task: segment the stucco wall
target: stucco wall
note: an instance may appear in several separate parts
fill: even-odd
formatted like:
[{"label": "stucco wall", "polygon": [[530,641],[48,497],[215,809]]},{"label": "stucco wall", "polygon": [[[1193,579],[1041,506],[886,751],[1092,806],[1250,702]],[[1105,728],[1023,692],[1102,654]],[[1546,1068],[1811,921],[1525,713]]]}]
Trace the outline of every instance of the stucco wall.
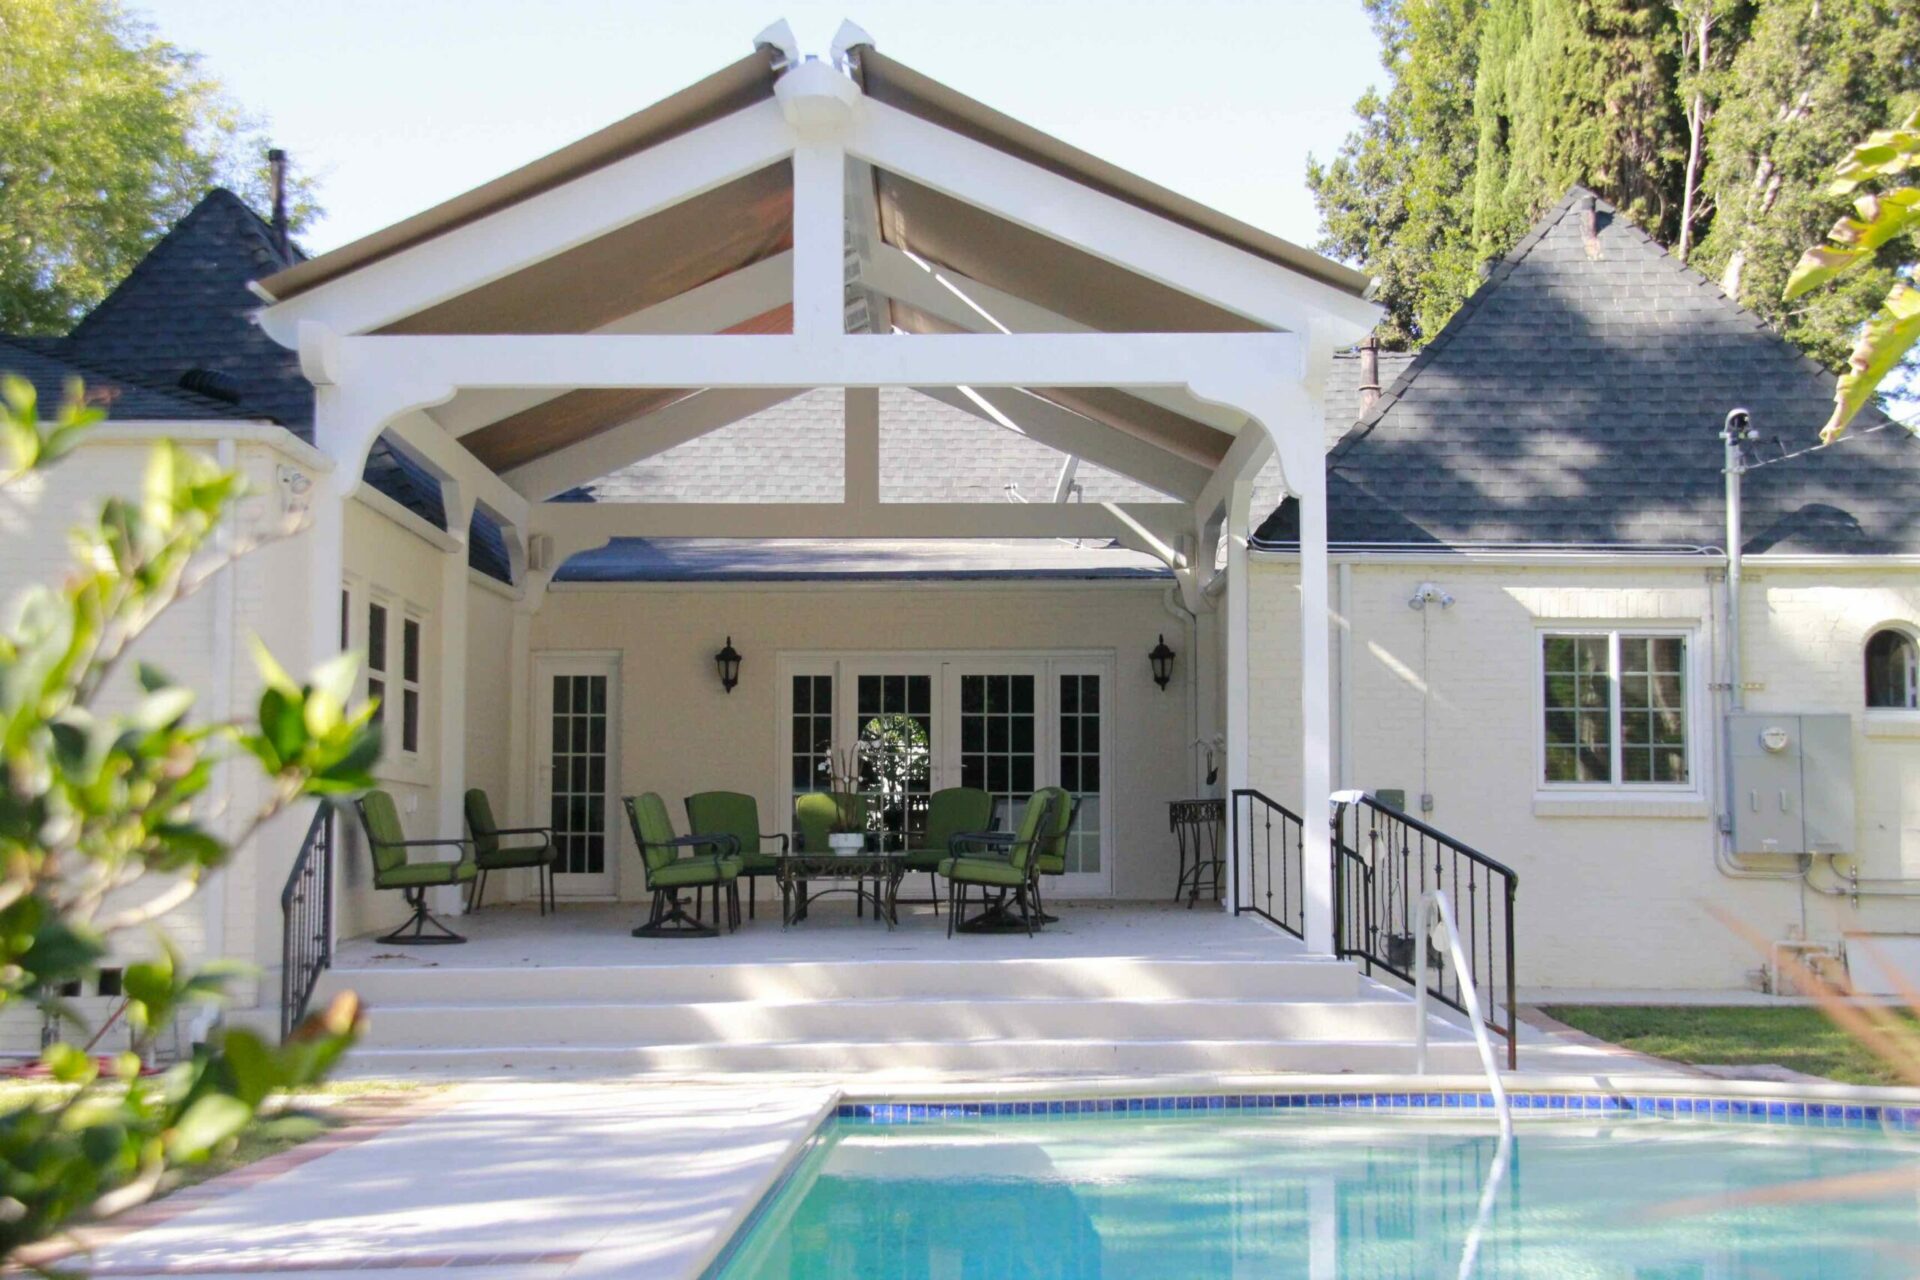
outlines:
[{"label": "stucco wall", "polygon": [[475,580],[470,580],[468,602],[468,647],[465,768],[467,786],[487,789],[500,821],[507,821],[511,737],[509,723],[509,691],[512,686],[512,600]]},{"label": "stucco wall", "polygon": [[[1464,564],[1445,566],[1357,564],[1350,569],[1351,595],[1337,627],[1351,647],[1351,683],[1343,698],[1352,787],[1400,788],[1415,809],[1423,788],[1435,798],[1429,822],[1511,865],[1519,874],[1520,975],[1523,987],[1732,989],[1747,986],[1763,958],[1707,913],[1711,903],[1774,939],[1805,929],[1816,942],[1837,942],[1846,929],[1920,932],[1920,900],[1863,900],[1859,909],[1791,883],[1733,880],[1715,871],[1711,844],[1718,797],[1706,676],[1720,640],[1712,615],[1718,590],[1702,567],[1561,568]],[[1793,570],[1756,565],[1745,589],[1746,682],[1763,685],[1747,697],[1752,709],[1849,712],[1854,716],[1857,841],[1863,875],[1911,874],[1920,848],[1920,737],[1869,735],[1861,695],[1861,650],[1870,631],[1890,620],[1920,623],[1920,572]],[[1637,803],[1564,799],[1536,785],[1538,629],[1550,619],[1572,623],[1662,623],[1693,629],[1697,794]],[[1253,782],[1292,803],[1298,799],[1298,600],[1296,567],[1283,560],[1255,560],[1253,600]],[[1407,599],[1427,579],[1456,597],[1452,608],[1411,609]]]},{"label": "stucco wall", "polygon": [[[554,589],[534,621],[532,644],[536,656],[543,651],[618,651],[623,675],[621,789],[625,794],[654,789],[669,799],[679,819],[679,799],[698,790],[724,788],[755,793],[767,823],[785,822],[783,793],[776,792],[777,712],[776,657],[781,651],[1112,650],[1115,658],[1107,784],[1114,796],[1114,895],[1151,899],[1171,894],[1176,870],[1165,805],[1191,788],[1186,742],[1190,654],[1177,661],[1175,682],[1164,694],[1149,680],[1145,656],[1161,632],[1181,643],[1157,585],[1119,585],[983,587],[919,584],[902,588]],[[712,656],[729,634],[744,658],[739,687],[727,695],[716,678]],[[643,883],[630,837],[623,833],[620,893],[629,899],[641,895]]]}]

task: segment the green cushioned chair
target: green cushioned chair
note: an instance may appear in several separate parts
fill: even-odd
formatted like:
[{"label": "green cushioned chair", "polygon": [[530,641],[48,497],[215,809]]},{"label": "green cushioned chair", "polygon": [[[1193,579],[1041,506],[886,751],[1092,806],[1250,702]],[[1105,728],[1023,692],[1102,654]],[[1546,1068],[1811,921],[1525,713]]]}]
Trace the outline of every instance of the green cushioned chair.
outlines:
[{"label": "green cushioned chair", "polygon": [[956,852],[952,847],[953,837],[961,833],[988,829],[993,823],[993,798],[988,792],[976,788],[953,787],[936,791],[929,797],[926,828],[905,853],[905,865],[908,872],[923,872],[929,875],[932,886],[932,901],[937,913],[939,905],[937,874],[940,863]]},{"label": "green cushioned chair", "polygon": [[[950,840],[951,855],[940,862],[937,872],[948,880],[948,935],[952,936],[964,904],[968,885],[980,888],[985,909],[980,920],[1006,911],[1010,902],[1019,907],[1021,922],[1031,937],[1035,913],[1038,852],[1050,829],[1051,815],[1057,803],[1058,789],[1048,788],[1034,793],[1027,801],[1017,828],[1007,833],[981,831],[956,833]],[[1000,854],[962,852],[980,844],[1000,850]]]},{"label": "green cushioned chair", "polygon": [[[543,827],[500,828],[495,821],[489,798],[484,789],[474,788],[464,794],[464,813],[471,841],[476,872],[470,897],[469,910],[477,910],[481,904],[490,871],[523,868],[535,869],[540,913],[543,917],[553,904],[553,870],[555,858],[551,829]],[[521,843],[504,844],[502,837],[514,838]]]},{"label": "green cushioned chair", "polygon": [[[829,837],[844,811],[850,823],[864,831],[867,821],[867,798],[856,793],[830,792],[812,792],[796,797],[794,804],[794,825],[799,838],[798,847],[802,852],[821,853],[831,851]],[[789,919],[796,922],[806,917],[808,894],[806,879],[802,878],[797,884],[798,902],[786,905],[785,913]],[[864,899],[856,899],[859,909],[863,910]]]},{"label": "green cushioned chair", "polygon": [[[737,928],[739,921],[737,880],[742,867],[732,835],[676,836],[665,803],[656,792],[622,798],[633,834],[639,847],[648,886],[653,895],[649,921],[631,931],[635,937],[717,936],[718,928],[705,925],[687,911],[681,891],[713,888],[717,915],[724,888],[729,928]],[[681,850],[702,850],[711,852],[682,855]]]},{"label": "green cushioned chair", "polygon": [[767,842],[776,842],[779,854],[789,850],[789,836],[782,832],[763,832],[760,828],[756,799],[751,795],[727,791],[709,791],[687,797],[684,802],[690,830],[694,835],[732,835],[738,844],[743,876],[749,879],[748,917],[754,917],[757,879],[762,876],[775,876],[778,870],[777,855],[767,850]]},{"label": "green cushioned chair", "polygon": [[[464,943],[466,939],[452,931],[426,909],[426,888],[469,883],[476,874],[471,842],[460,839],[407,840],[391,794],[374,789],[354,802],[368,845],[374,869],[374,887],[378,890],[400,890],[411,909],[410,919],[397,931],[379,938],[379,942],[392,945],[438,945]],[[451,862],[410,860],[410,850],[425,848],[454,848],[462,851],[459,859]]]},{"label": "green cushioned chair", "polygon": [[1081,802],[1062,787],[1044,788],[1053,794],[1053,806],[1050,812],[1051,820],[1038,849],[1035,887],[1037,919],[1043,924],[1056,922],[1057,918],[1046,913],[1040,887],[1045,877],[1065,874],[1067,838],[1078,818]]},{"label": "green cushioned chair", "polygon": [[829,792],[811,792],[797,797],[794,802],[795,826],[800,838],[799,846],[802,851],[811,853],[828,852],[831,846],[828,839],[844,808],[852,825],[864,830],[867,822],[866,797],[853,793]]}]

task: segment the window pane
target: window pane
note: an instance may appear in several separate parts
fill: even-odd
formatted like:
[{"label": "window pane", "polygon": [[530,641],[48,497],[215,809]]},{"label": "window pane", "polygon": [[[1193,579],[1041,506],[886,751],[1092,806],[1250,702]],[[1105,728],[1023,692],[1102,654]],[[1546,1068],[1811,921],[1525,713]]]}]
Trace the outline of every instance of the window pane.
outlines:
[{"label": "window pane", "polygon": [[380,604],[370,604],[368,616],[368,670],[384,672],[387,668],[387,610]]},{"label": "window pane", "polygon": [[377,680],[368,680],[368,700],[374,707],[371,719],[373,723],[378,724],[384,722],[385,706],[385,685],[383,681]]},{"label": "window pane", "polygon": [[403,694],[402,742],[403,750],[415,753],[419,748],[419,722],[420,704],[418,691],[413,689],[404,689]]},{"label": "window pane", "polygon": [[419,621],[407,618],[403,623],[403,652],[402,657],[403,679],[408,682],[418,682],[420,678],[420,645],[421,631]]},{"label": "window pane", "polygon": [[1916,648],[1912,639],[1900,632],[1889,629],[1877,632],[1869,640],[1866,651],[1866,706],[1882,708],[1913,709],[1920,704],[1920,690],[1916,690]]}]

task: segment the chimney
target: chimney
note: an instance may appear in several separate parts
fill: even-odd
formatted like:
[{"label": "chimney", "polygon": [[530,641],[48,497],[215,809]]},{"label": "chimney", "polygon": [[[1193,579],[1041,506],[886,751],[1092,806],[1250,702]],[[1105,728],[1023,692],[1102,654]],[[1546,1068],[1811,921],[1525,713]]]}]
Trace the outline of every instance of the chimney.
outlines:
[{"label": "chimney", "polygon": [[271,178],[272,206],[270,222],[275,243],[284,259],[292,256],[288,231],[287,208],[287,154],[283,149],[273,148],[267,152]]},{"label": "chimney", "polygon": [[1358,389],[1361,410],[1369,409],[1379,398],[1381,391],[1378,364],[1379,343],[1376,335],[1370,334],[1358,346],[1360,365],[1360,377]]},{"label": "chimney", "polygon": [[1596,197],[1590,192],[1583,192],[1576,201],[1585,248],[1589,258],[1598,258],[1600,254],[1598,237],[1599,229]]}]

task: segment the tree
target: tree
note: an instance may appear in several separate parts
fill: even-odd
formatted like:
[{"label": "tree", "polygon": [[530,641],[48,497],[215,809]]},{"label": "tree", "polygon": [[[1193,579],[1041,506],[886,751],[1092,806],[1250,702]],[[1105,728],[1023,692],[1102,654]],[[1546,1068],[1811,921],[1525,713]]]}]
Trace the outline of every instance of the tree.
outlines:
[{"label": "tree", "polygon": [[1860,317],[1870,312],[1893,284],[1893,265],[1887,258],[1861,264],[1833,288],[1785,302],[1785,286],[1802,249],[1819,238],[1833,215],[1827,175],[1833,158],[1876,127],[1905,115],[1920,98],[1913,68],[1920,63],[1920,8],[1904,0],[1767,0],[1758,8],[1748,40],[1732,58],[1723,97],[1708,127],[1705,184],[1715,215],[1691,262],[1718,279],[1727,294],[1756,311],[1828,368],[1844,369]]},{"label": "tree", "polygon": [[[167,43],[122,9],[118,0],[0,0],[0,216],[0,333],[60,333],[105,295],[172,223],[187,212],[210,185],[229,185],[259,209],[271,206],[261,123],[240,110],[202,70],[196,56]],[[318,213],[310,179],[294,178],[290,218],[295,230]]]},{"label": "tree", "polygon": [[1684,125],[1675,88],[1677,45],[1667,7],[1652,0],[1493,0],[1482,22],[1474,111],[1477,125],[1473,219],[1476,250],[1483,259],[1506,253],[1538,216],[1577,183],[1589,186],[1655,236],[1665,236],[1678,220]]},{"label": "tree", "polygon": [[1309,158],[1308,180],[1323,220],[1322,250],[1365,266],[1383,280],[1379,297],[1388,312],[1379,332],[1383,342],[1396,348],[1417,345],[1433,335],[1476,285],[1476,257],[1472,243],[1470,191],[1475,135],[1472,100],[1477,64],[1482,0],[1365,0],[1392,84],[1384,95],[1370,90],[1355,104],[1362,123],[1327,166]]},{"label": "tree", "polygon": [[[171,947],[140,942],[261,824],[296,800],[364,789],[380,748],[370,709],[347,710],[355,665],[344,655],[298,686],[262,654],[266,685],[254,724],[198,723],[191,717],[192,693],[133,657],[141,639],[168,608],[205,584],[231,557],[210,548],[240,494],[237,477],[202,457],[162,444],[155,449],[140,499],[107,498],[94,521],[74,533],[75,563],[60,586],[29,591],[0,642],[0,1009],[32,1005],[57,1032],[42,1061],[63,1089],[16,1102],[0,1119],[0,1264],[82,1214],[103,1216],[141,1202],[162,1187],[175,1167],[201,1161],[234,1141],[273,1092],[311,1082],[327,1070],[358,1032],[358,1007],[345,996],[278,1047],[232,1027],[160,1075],[142,1074],[144,1052],[181,1009],[218,998],[226,973],[217,967],[192,972]],[[43,422],[30,385],[11,379],[0,391],[0,431],[15,460],[8,484],[57,464],[101,415],[83,408],[77,384],[59,415]],[[123,950],[143,957],[123,968],[124,1009],[137,1049],[102,1063],[74,1039],[80,1023],[62,997],[64,988],[92,981],[117,937]],[[238,757],[254,760],[267,782],[267,800],[230,841],[206,822],[215,767]]]},{"label": "tree", "polygon": [[[1892,259],[1896,278],[1879,307],[1865,323],[1836,388],[1835,410],[1821,433],[1824,442],[1833,442],[1920,340],[1920,291],[1910,283],[1920,259],[1915,242],[1920,239],[1920,188],[1904,184],[1882,192],[1859,194],[1854,202],[1855,218],[1842,217],[1828,232],[1828,244],[1808,249],[1794,268],[1783,295],[1789,302],[1852,271]],[[1895,128],[1874,132],[1839,167],[1827,193],[1834,197],[1853,195],[1869,180],[1894,178],[1920,166],[1920,108]]]},{"label": "tree", "polygon": [[1509,251],[1530,224],[1575,182],[1591,187],[1824,364],[1843,368],[1857,322],[1891,286],[1890,263],[1863,265],[1833,289],[1782,301],[1793,262],[1831,218],[1824,187],[1828,160],[1854,139],[1920,102],[1920,5],[1900,0],[1368,0],[1391,84],[1360,99],[1360,123],[1331,165],[1310,164],[1308,178],[1323,220],[1322,249],[1379,275],[1387,318],[1382,337],[1414,346],[1430,337],[1474,288],[1479,264]]}]

